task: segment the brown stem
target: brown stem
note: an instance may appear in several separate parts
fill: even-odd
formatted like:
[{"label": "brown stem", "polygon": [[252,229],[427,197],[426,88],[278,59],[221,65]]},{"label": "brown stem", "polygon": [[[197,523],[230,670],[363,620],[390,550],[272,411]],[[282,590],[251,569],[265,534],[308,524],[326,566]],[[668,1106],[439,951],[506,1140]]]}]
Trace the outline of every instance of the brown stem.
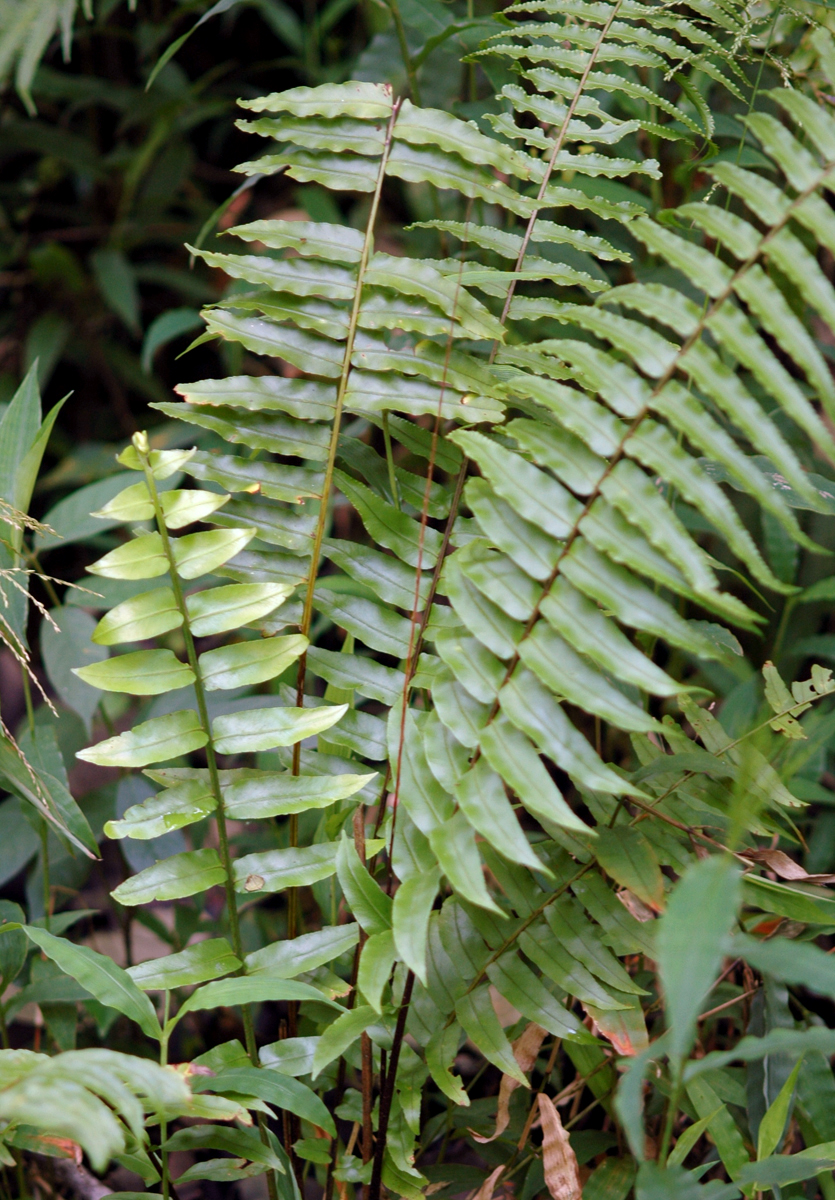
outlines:
[{"label": "brown stem", "polygon": [[387,1071],[384,1076],[380,1099],[377,1141],[368,1200],[380,1200],[382,1179],[382,1172],[388,1126],[392,1103],[399,1057],[405,1031],[405,1026],[415,978],[414,973],[410,970],[407,976],[396,1025]]}]

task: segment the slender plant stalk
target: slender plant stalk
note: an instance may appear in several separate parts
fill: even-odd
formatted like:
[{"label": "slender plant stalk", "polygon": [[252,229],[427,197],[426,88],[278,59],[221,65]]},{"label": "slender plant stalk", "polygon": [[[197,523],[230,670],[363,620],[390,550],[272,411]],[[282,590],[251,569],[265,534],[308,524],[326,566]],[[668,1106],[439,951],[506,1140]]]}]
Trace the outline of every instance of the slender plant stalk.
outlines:
[{"label": "slender plant stalk", "polygon": [[[244,958],[225,812],[225,803],[220,783],[206,696],[183,589],[149,459],[150,448],[146,433],[137,433],[132,440],[141,462],[154,509],[158,529],[169,566],[169,573],[176,604],[183,618],[182,628],[189,664],[194,675],[194,687],[200,721],[207,738],[205,749],[211,789],[216,803],[215,815],[218,834],[219,851],[224,873],[228,917],[233,950],[237,958],[242,962]],[[246,1048],[252,1064],[257,1067],[259,1063],[251,1006],[247,1004],[241,1006]],[[274,1171],[267,1175],[271,1200],[277,1200],[278,1192]],[[263,1143],[269,1146],[269,1137],[263,1115],[259,1115],[259,1129]]]},{"label": "slender plant stalk", "polygon": [[398,0],[385,0],[392,15],[399,49],[407,76],[409,92],[412,100],[418,107],[422,105],[421,94],[414,63],[409,50],[406,36],[405,27],[399,5]]},{"label": "slender plant stalk", "polygon": [[[160,1122],[160,1141],[162,1164],[162,1190],[163,1200],[169,1200],[170,1186],[169,1163],[169,1155],[165,1147],[167,1140],[167,1121],[161,1117]],[[171,991],[166,989],[164,996],[164,1015],[160,1040],[160,1065],[164,1068],[168,1063],[168,1052],[170,1033],[168,1026],[170,1010]]]},{"label": "slender plant stalk", "polygon": [[382,427],[390,487],[393,503],[397,510],[401,510],[398,484],[396,476],[389,422],[389,412],[385,409],[382,414]]},{"label": "slender plant stalk", "polygon": [[[344,402],[351,370],[351,360],[358,324],[364,278],[371,252],[373,237],[391,145],[394,126],[399,108],[399,100],[393,106],[388,125],[375,188],[368,217],[362,254],[358,269],[356,285],[340,379],[338,387],[328,455],[324,476],[318,520],[314,534],[311,560],[300,628],[301,635],[309,637],[312,621],[314,594],[328,514],[328,504],[333,481]],[[291,939],[296,936],[298,928],[298,903],[296,889],[290,888],[287,892],[287,937]],[[306,652],[299,658],[296,698],[296,706],[303,707],[305,691]],[[291,847],[298,844],[298,817],[294,815],[289,818],[289,839]],[[292,773],[299,776],[301,763],[301,742],[293,745]],[[295,1004],[290,1004],[289,1009],[291,1037],[295,1032]]]},{"label": "slender plant stalk", "polygon": [[381,1077],[382,1083],[379,1108],[377,1139],[375,1150],[369,1194],[369,1200],[380,1200],[382,1183],[382,1173],[388,1126],[400,1053],[405,1032],[405,1025],[415,979],[414,973],[410,970],[407,976],[399,1011],[387,1070],[381,1069]]}]

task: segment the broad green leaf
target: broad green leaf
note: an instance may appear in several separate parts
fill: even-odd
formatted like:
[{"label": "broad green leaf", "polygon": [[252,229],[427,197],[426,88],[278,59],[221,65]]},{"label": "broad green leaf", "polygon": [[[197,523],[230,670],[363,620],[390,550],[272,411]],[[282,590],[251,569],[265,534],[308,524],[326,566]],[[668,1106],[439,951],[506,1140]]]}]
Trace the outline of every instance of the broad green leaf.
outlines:
[{"label": "broad green leaf", "polygon": [[231,528],[191,534],[172,541],[173,554],[178,571],[183,578],[192,579],[215,570],[237,554],[247,545],[254,535],[252,530]]},{"label": "broad green leaf", "polygon": [[485,884],[481,860],[473,831],[463,813],[459,812],[434,828],[428,834],[431,847],[443,872],[456,892],[472,903],[491,912],[503,915],[501,910],[492,899]]},{"label": "broad green leaf", "polygon": [[120,819],[107,821],[103,829],[109,838],[127,837],[140,840],[150,840],[193,823],[211,814],[216,807],[216,800],[208,785],[198,780],[189,780],[154,795],[143,802],[128,808]]},{"label": "broad green leaf", "polygon": [[382,994],[389,980],[397,955],[392,931],[388,929],[369,936],[363,945],[360,958],[357,979],[357,987],[365,999],[378,1014],[382,1012]]},{"label": "broad green leaf", "polygon": [[125,906],[134,906],[156,900],[171,900],[191,896],[222,883],[226,877],[218,852],[212,848],[205,848],[200,850],[188,851],[167,858],[129,878],[111,893],[114,899]]},{"label": "broad green leaf", "polygon": [[364,241],[362,233],[343,224],[337,225],[320,222],[290,221],[278,219],[256,221],[230,228],[227,233],[247,241],[256,241],[267,247],[274,249],[290,247],[303,256],[314,256],[338,262],[357,263],[361,260]]},{"label": "broad green leaf", "polygon": [[286,888],[306,886],[331,876],[336,873],[336,854],[337,848],[335,843],[318,843],[310,846],[260,852],[242,856],[234,861],[233,869],[236,891],[247,893],[280,891]]},{"label": "broad green leaf", "polygon": [[234,713],[214,718],[212,726],[216,750],[223,754],[237,754],[291,745],[332,727],[347,713],[347,704],[314,708],[267,708]]},{"label": "broad green leaf", "polygon": [[663,878],[657,858],[650,843],[638,829],[627,825],[618,824],[611,828],[598,828],[593,852],[606,873],[620,885],[629,889],[657,913],[664,909],[664,891]]},{"label": "broad green leaf", "polygon": [[26,934],[60,969],[77,981],[101,1003],[116,1009],[137,1023],[147,1036],[159,1039],[160,1027],[151,1002],[139,989],[127,973],[108,957],[85,946],[77,945],[30,925],[25,927]]},{"label": "broad green leaf", "polygon": [[240,107],[255,112],[289,112],[299,116],[312,116],[316,115],[332,118],[346,116],[375,121],[387,121],[392,111],[392,94],[388,87],[380,84],[353,81],[343,84],[326,83],[317,87],[299,87],[253,99],[239,101]]},{"label": "broad green leaf", "polygon": [[490,765],[516,794],[530,813],[568,829],[586,832],[588,827],[568,806],[528,738],[502,715],[488,725],[481,736],[481,750]]},{"label": "broad green leaf", "polygon": [[141,594],[124,601],[113,608],[101,618],[92,635],[92,641],[100,645],[110,645],[126,642],[145,640],[167,632],[180,626],[183,619],[177,606],[173,591],[166,587]]},{"label": "broad green leaf", "polygon": [[536,869],[544,869],[518,822],[505,792],[504,784],[485,759],[481,758],[477,764],[461,777],[456,787],[454,795],[459,807],[471,825],[501,853],[511,861]]},{"label": "broad green leaf", "polygon": [[152,321],[144,335],[141,357],[141,364],[144,371],[150,373],[152,368],[155,355],[160,348],[185,334],[202,327],[202,323],[199,313],[194,308],[180,307],[164,311]]},{"label": "broad green leaf", "polygon": [[805,942],[792,942],[780,937],[765,941],[739,934],[734,936],[728,951],[741,955],[755,968],[785,982],[798,984],[822,995],[835,995],[835,964],[830,956],[812,944]]},{"label": "broad green leaf", "polygon": [[340,926],[327,926],[322,929],[291,939],[272,943],[247,955],[245,961],[248,975],[264,972],[276,977],[292,978],[307,971],[312,971],[353,949],[359,939],[359,925],[351,922]]},{"label": "broad green leaf", "polygon": [[358,1005],[348,1012],[343,1013],[329,1026],[319,1038],[314,1052],[312,1076],[314,1080],[328,1064],[343,1054],[377,1018],[375,1010],[369,1005]]},{"label": "broad green leaf", "polygon": [[134,695],[155,695],[175,690],[193,683],[195,676],[190,667],[179,660],[170,649],[138,651],[110,658],[86,667],[72,669],[73,673],[85,682],[101,690],[122,692]]},{"label": "broad green leaf", "polygon": [[762,1161],[748,1164],[739,1171],[735,1181],[741,1186],[754,1186],[759,1190],[767,1188],[782,1187],[832,1171],[835,1166],[835,1144],[828,1143],[812,1147],[793,1155],[776,1155]]},{"label": "broad green leaf", "polygon": [[92,747],[77,752],[76,757],[102,766],[123,767],[140,767],[181,756],[206,745],[208,736],[202,727],[197,713],[191,710],[183,710],[164,717],[154,718],[136,726],[133,730],[105,740]]},{"label": "broad green leaf", "polygon": [[457,1018],[469,1037],[489,1062],[526,1088],[530,1087],[527,1077],[520,1069],[512,1052],[511,1046],[505,1035],[494,1010],[488,986],[482,986],[466,993],[456,1002],[455,1009]]},{"label": "broad green leaf", "polygon": [[292,980],[271,977],[265,974],[252,977],[241,977],[225,980],[215,980],[197,988],[179,1010],[174,1020],[177,1021],[188,1012],[253,1003],[312,1000],[341,1011],[341,1007],[329,999],[323,992],[308,984]]},{"label": "broad green leaf", "polygon": [[246,1067],[224,1071],[210,1081],[211,1091],[221,1093],[230,1092],[241,1095],[253,1095],[273,1105],[277,1108],[291,1112],[336,1136],[336,1129],[332,1117],[322,1101],[313,1090],[291,1077],[284,1076],[269,1068]]},{"label": "broad green leaf", "polygon": [[555,1000],[542,982],[518,957],[514,951],[488,966],[487,971],[488,976],[499,992],[525,1016],[558,1037],[581,1040],[591,1040],[591,1036],[579,1020]]},{"label": "broad green leaf", "polygon": [[293,591],[292,586],[278,583],[258,583],[254,584],[236,584],[199,591],[188,597],[186,604],[193,635],[202,637],[226,632],[257,621],[266,616],[282,603]]},{"label": "broad green leaf", "polygon": [[[148,457],[152,475],[157,480],[165,480],[177,472],[181,471],[196,453],[196,448],[189,449],[163,450],[152,449]],[[117,457],[117,461],[130,470],[139,471],[143,469],[142,463],[134,446],[130,444]]]},{"label": "broad green leaf", "polygon": [[687,1095],[700,1118],[712,1114],[709,1124],[710,1133],[722,1161],[732,1179],[736,1179],[748,1163],[749,1157],[742,1135],[726,1105],[720,1102],[717,1094],[704,1078],[696,1078],[687,1085]]},{"label": "broad green leaf", "polygon": [[442,536],[429,526],[423,532],[416,523],[393,506],[380,499],[369,488],[342,472],[336,471],[334,477],[336,484],[355,507],[367,531],[375,543],[390,549],[398,558],[411,567],[421,566],[425,569],[434,567],[441,546]]},{"label": "broad green leaf", "polygon": [[739,873],[731,861],[715,855],[697,863],[688,869],[672,892],[658,931],[656,955],[665,995],[667,1020],[670,1031],[670,1056],[677,1069],[679,1060],[689,1049],[702,1001],[712,986],[725,953],[728,936],[735,920],[740,896]]},{"label": "broad green leaf", "polygon": [[267,1067],[271,1067],[285,1075],[295,1077],[309,1074],[312,1069],[313,1056],[318,1038],[314,1036],[287,1038],[260,1048],[259,1054],[262,1064]]},{"label": "broad green leaf", "polygon": [[90,260],[96,282],[105,302],[121,319],[130,331],[135,335],[140,333],[139,313],[140,302],[134,269],[124,252],[118,249],[102,247],[94,251]]},{"label": "broad green leaf", "polygon": [[464,449],[477,463],[497,493],[523,518],[555,537],[560,538],[567,536],[582,512],[581,505],[554,479],[518,455],[501,447],[482,434],[471,431],[459,431],[451,435],[452,440]]},{"label": "broad green leaf", "polygon": [[[626,1200],[635,1179],[636,1167],[635,1161],[629,1157],[606,1157],[594,1170],[584,1185],[584,1200]],[[668,1159],[669,1164],[672,1154]]]},{"label": "broad green leaf", "polygon": [[159,990],[170,990],[179,987],[202,983],[237,971],[241,965],[225,938],[214,938],[191,945],[181,952],[150,960],[128,969],[128,973],[136,985],[144,991]]},{"label": "broad green leaf", "polygon": [[263,1144],[257,1129],[246,1129],[238,1126],[226,1127],[220,1124],[199,1124],[177,1130],[163,1145],[168,1152],[179,1151],[191,1152],[210,1149],[226,1151],[234,1156],[243,1157],[253,1162],[261,1163],[283,1174],[284,1168],[281,1160],[270,1147]]},{"label": "broad green leaf", "polygon": [[316,589],[313,603],[318,611],[373,650],[399,658],[407,658],[412,630],[411,623],[404,617],[392,611],[389,606],[361,596],[346,595],[334,591],[320,584]]},{"label": "broad green leaf", "polygon": [[782,1140],[793,1103],[797,1080],[803,1060],[799,1059],[774,1101],[767,1110],[760,1123],[757,1139],[757,1160],[763,1160],[776,1153]]},{"label": "broad green leaf", "polygon": [[244,820],[262,819],[327,807],[340,800],[347,799],[368,784],[376,777],[375,773],[358,775],[332,775],[316,776],[242,769],[221,774],[222,786],[227,814],[233,819]]},{"label": "broad green leaf", "polygon": [[675,1146],[669,1155],[667,1161],[668,1168],[683,1164],[690,1151],[704,1134],[712,1120],[717,1116],[722,1108],[718,1108],[706,1116],[696,1121],[685,1130],[677,1139]]},{"label": "broad green leaf", "polygon": [[[499,697],[502,712],[517,729],[532,739],[542,753],[546,754],[582,786],[613,794],[629,794],[633,787],[605,765],[583,735],[572,725],[560,704],[533,674],[519,666],[502,689]],[[552,820],[569,828],[580,829],[583,824],[564,802],[560,806],[549,794],[541,811]],[[522,741],[503,726],[495,736],[509,746],[509,753],[523,755]],[[526,801],[535,811],[536,801],[532,795],[526,794]]]},{"label": "broad green leaf", "polygon": [[162,540],[158,533],[143,534],[107,553],[87,568],[91,573],[109,578],[135,580],[155,578],[167,572],[169,564],[164,552]]},{"label": "broad green leaf", "polygon": [[366,867],[361,861],[354,845],[343,831],[336,856],[336,867],[340,884],[353,915],[368,934],[377,934],[391,929],[392,917],[392,900],[372,878]]},{"label": "broad green leaf", "polygon": [[279,676],[304,652],[308,644],[308,639],[299,634],[256,641],[240,642],[204,652],[199,658],[199,669],[205,688],[209,690],[231,689],[258,684]]},{"label": "broad green leaf", "polygon": [[461,1106],[470,1106],[470,1099],[458,1076],[453,1075],[449,1069],[449,1064],[453,1063],[458,1051],[460,1039],[460,1030],[457,1024],[451,1024],[436,1031],[425,1046],[426,1062],[433,1080],[444,1094],[455,1103]]},{"label": "broad green leaf", "polygon": [[434,869],[416,874],[402,882],[395,893],[392,910],[393,936],[398,955],[426,986],[426,950],[429,918],[438,892],[439,872]]},{"label": "broad green leaf", "polygon": [[521,933],[519,943],[526,956],[540,968],[547,977],[555,981],[566,994],[576,996],[584,1005],[591,1005],[602,1012],[622,1011],[625,1007],[623,1000],[610,995],[582,964],[571,956],[551,930],[537,926],[534,935],[526,930]]}]

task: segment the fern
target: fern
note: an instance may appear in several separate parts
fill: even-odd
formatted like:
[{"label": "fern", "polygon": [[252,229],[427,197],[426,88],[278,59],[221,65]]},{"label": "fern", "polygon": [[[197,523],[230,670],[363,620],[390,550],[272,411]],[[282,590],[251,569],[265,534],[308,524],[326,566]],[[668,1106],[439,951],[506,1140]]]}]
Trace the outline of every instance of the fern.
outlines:
[{"label": "fern", "polygon": [[[816,551],[795,510],[829,511],[805,464],[810,443],[835,463],[833,381],[797,299],[835,332],[832,288],[809,247],[835,248],[827,191],[835,164],[835,121],[805,95],[788,87],[753,97],[745,131],[773,178],[726,160],[700,162],[716,186],[707,199],[657,213],[600,180],[660,178],[646,144],[705,152],[714,95],[750,99],[738,50],[751,31],[737,5],[689,4],[688,11],[619,3],[515,5],[522,18],[483,52],[519,64],[520,84],[505,85],[491,133],[363,82],[298,89],[247,102],[243,129],[279,144],[239,169],[365,196],[365,227],[263,220],[229,230],[256,252],[193,251],[239,284],[205,314],[207,333],[294,369],[182,385],[183,401],[154,407],[223,438],[229,452],[155,451],[141,434],[120,460],[143,475],[100,514],[112,520],[157,523],[93,565],[103,577],[170,580],[116,607],[99,622],[96,642],[115,646],[181,631],[186,661],[169,648],[130,650],[78,673],[97,687],[146,697],[193,687],[181,704],[81,753],[90,762],[143,769],[162,790],[109,826],[110,836],[146,839],[213,818],[219,838],[135,874],[113,894],[124,905],[183,898],[223,885],[230,943],[132,971],[134,986],[157,992],[203,984],[159,1030],[163,1056],[176,1018],[207,1005],[287,1000],[289,1040],[258,1051],[251,1015],[244,1020],[248,1066],[231,1042],[215,1051],[216,1091],[261,1098],[325,1129],[331,1120],[314,1090],[344,1086],[343,1059],[363,1077],[362,1158],[332,1150],[328,1175],[416,1199],[430,1182],[416,1166],[420,1092],[428,1078],[454,1106],[470,1100],[452,1066],[466,1037],[503,1076],[496,1137],[514,1085],[528,1086],[534,1058],[507,1037],[492,1007],[491,988],[560,1047],[601,1104],[612,1110],[616,1055],[633,1059],[617,1107],[636,1159],[644,1158],[640,1092],[651,1059],[669,1058],[663,1164],[682,1097],[705,1120],[731,1177],[770,1187],[767,1169],[718,1133],[720,1107],[689,1054],[699,1010],[726,948],[758,970],[832,993],[821,951],[802,958],[733,930],[739,906],[820,927],[831,923],[831,900],[757,874],[764,860],[743,839],[791,830],[792,773],[762,736],[798,741],[833,683],[821,667],[791,689],[767,666],[768,716],[741,738],[695,702],[692,663],[726,662],[739,645],[727,625],[754,634],[764,622],[756,592],[721,586],[741,576],[784,597],[794,590],[764,558],[749,522],[755,510],[797,546]],[[433,259],[376,251],[386,196],[399,187],[432,192],[438,211],[414,230],[416,248],[440,234]],[[247,954],[237,904],[283,892],[287,939]],[[669,1031],[651,1046],[646,989],[624,961],[634,954],[660,961]],[[279,839],[271,823],[237,856],[227,822],[287,820]],[[371,543],[332,536],[337,502]],[[742,883],[726,855],[700,863],[698,847],[739,852],[750,870]],[[298,890],[310,887],[326,921],[307,929]],[[178,469],[205,487],[161,492],[156,482]],[[692,939],[697,984],[688,988],[681,929]],[[353,994],[331,965],[354,950]],[[320,1162],[288,1122],[286,1150]],[[630,737],[638,769],[606,751]],[[328,627],[346,631],[340,650],[315,643]],[[543,1099],[545,1138],[565,1132]],[[206,768],[169,763],[203,749]],[[380,1091],[374,1138],[371,1077],[378,1072]],[[229,634],[239,640],[205,649],[199,639]],[[672,717],[674,700],[702,746]],[[665,1178],[677,1188],[684,1149]],[[263,1125],[262,1147],[284,1162]],[[209,532],[169,534],[201,521]],[[672,896],[664,868],[683,878]],[[338,923],[343,898],[355,922]]]}]

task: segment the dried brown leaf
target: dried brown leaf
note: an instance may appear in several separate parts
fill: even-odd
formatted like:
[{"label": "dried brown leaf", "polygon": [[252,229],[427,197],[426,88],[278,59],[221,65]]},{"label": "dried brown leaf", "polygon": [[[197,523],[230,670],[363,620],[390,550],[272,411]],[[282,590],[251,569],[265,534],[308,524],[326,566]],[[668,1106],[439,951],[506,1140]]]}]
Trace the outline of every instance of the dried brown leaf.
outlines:
[{"label": "dried brown leaf", "polygon": [[577,1160],[558,1112],[551,1099],[543,1093],[538,1098],[543,1138],[543,1162],[545,1183],[553,1200],[581,1200],[582,1191]]},{"label": "dried brown leaf", "polygon": [[[522,1071],[526,1073],[530,1071],[535,1063],[547,1031],[535,1023],[530,1023],[519,1037],[512,1044],[513,1054]],[[469,1131],[478,1143],[487,1143],[493,1141],[502,1134],[509,1124],[509,1102],[512,1094],[520,1085],[518,1081],[504,1073],[501,1079],[497,1111],[495,1132],[489,1138],[478,1134],[473,1130]]]}]

